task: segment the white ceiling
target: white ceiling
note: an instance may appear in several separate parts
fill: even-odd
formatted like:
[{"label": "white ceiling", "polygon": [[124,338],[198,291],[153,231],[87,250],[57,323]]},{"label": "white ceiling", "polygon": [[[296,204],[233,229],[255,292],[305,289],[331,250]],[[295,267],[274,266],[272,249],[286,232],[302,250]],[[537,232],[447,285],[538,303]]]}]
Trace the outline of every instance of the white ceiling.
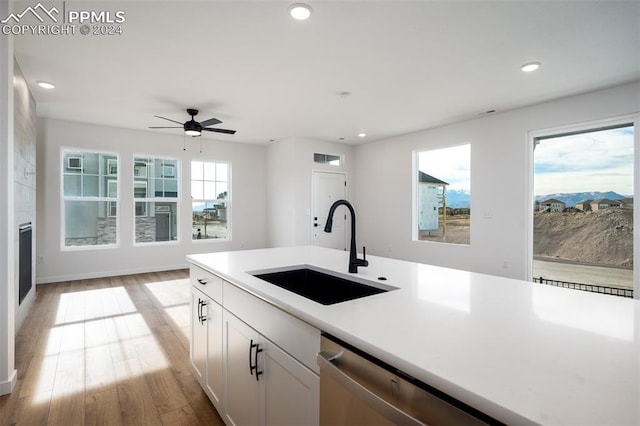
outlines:
[{"label": "white ceiling", "polygon": [[[186,122],[186,107],[200,108],[199,120],[216,117],[224,122],[216,127],[238,130],[235,135],[206,135],[219,140],[259,143],[295,136],[350,143],[378,140],[468,118],[490,110],[501,111],[640,79],[640,1],[371,1],[308,1],[315,11],[309,21],[293,21],[286,12],[293,1],[226,1],[191,1],[65,2],[66,9],[124,11],[123,35],[14,36],[15,56],[33,91],[39,116],[145,130],[149,126],[172,125],[153,116],[157,114]],[[518,69],[530,60],[543,63],[539,71],[527,75]],[[52,81],[58,88],[46,92],[34,84],[38,80]],[[15,2],[14,10],[18,12],[34,2]],[[362,140],[355,135],[362,130],[369,135]],[[348,98],[337,95],[344,91],[352,93]],[[181,136],[180,129],[169,130]]]}]

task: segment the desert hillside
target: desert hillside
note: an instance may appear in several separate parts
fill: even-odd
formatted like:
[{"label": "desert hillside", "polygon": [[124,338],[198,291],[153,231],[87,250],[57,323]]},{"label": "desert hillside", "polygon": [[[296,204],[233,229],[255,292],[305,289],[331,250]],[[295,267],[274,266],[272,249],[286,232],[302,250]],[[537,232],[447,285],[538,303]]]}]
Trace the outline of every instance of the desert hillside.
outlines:
[{"label": "desert hillside", "polygon": [[585,263],[630,267],[633,265],[633,209],[610,208],[605,210],[585,212],[549,213],[535,213],[534,218],[534,256],[555,258]]}]

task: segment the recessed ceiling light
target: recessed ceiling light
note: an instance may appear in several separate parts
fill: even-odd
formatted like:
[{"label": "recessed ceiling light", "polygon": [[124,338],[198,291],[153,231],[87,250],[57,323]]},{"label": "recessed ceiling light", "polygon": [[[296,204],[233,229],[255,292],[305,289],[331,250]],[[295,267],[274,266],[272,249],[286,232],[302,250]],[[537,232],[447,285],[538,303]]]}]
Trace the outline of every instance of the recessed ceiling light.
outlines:
[{"label": "recessed ceiling light", "polygon": [[538,69],[539,69],[541,64],[538,62],[530,62],[532,63],[527,63],[521,66],[521,70],[524,72],[532,72]]},{"label": "recessed ceiling light", "polygon": [[313,10],[309,5],[302,3],[294,3],[289,8],[289,13],[294,19],[299,20],[304,20],[308,19],[311,15]]},{"label": "recessed ceiling light", "polygon": [[363,138],[367,136],[367,134],[363,132],[361,132],[357,134],[358,137]]},{"label": "recessed ceiling light", "polygon": [[48,89],[48,90],[56,88],[55,87],[55,85],[49,82],[43,81],[38,81],[37,84],[40,87],[44,89]]}]

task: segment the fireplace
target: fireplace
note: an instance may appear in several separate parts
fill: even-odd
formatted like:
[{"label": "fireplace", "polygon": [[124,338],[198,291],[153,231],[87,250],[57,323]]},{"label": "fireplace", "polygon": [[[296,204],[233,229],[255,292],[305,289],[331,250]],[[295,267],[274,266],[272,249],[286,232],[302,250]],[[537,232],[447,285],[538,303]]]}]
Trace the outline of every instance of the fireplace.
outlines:
[{"label": "fireplace", "polygon": [[20,305],[32,287],[32,226],[31,222],[30,222],[19,225],[19,257],[18,261],[19,265],[19,303]]}]

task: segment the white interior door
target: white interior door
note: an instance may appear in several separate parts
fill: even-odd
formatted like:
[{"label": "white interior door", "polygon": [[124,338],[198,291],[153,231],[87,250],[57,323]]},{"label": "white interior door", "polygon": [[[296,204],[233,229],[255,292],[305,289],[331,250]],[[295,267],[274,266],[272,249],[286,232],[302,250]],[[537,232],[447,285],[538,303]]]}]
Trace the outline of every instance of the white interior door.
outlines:
[{"label": "white interior door", "polygon": [[344,173],[338,173],[314,171],[312,179],[312,213],[311,220],[312,244],[324,247],[346,250],[346,217],[348,210],[342,206],[338,207],[333,218],[333,225],[331,234],[324,232],[324,228],[330,207],[335,201],[346,198],[346,177]]}]

